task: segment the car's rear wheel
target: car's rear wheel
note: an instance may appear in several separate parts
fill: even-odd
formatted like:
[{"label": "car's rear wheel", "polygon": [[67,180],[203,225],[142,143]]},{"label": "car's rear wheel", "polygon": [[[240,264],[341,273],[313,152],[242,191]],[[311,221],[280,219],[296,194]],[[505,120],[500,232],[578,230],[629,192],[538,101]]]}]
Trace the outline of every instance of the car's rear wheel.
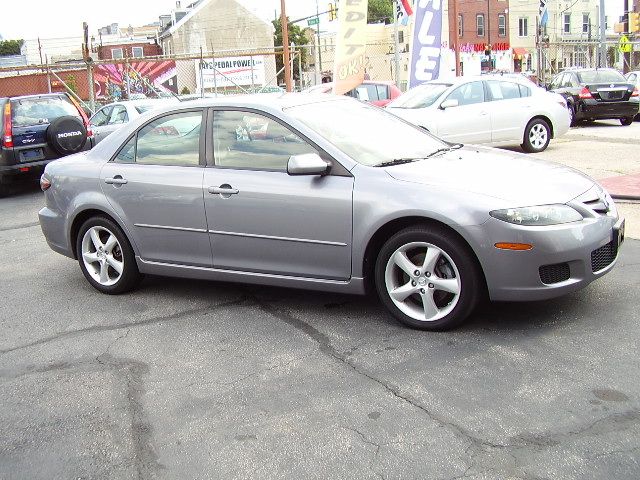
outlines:
[{"label": "car's rear wheel", "polygon": [[567,107],[569,114],[570,122],[570,126],[572,127],[576,125],[577,123],[575,116],[575,110],[573,105],[571,102],[567,102]]},{"label": "car's rear wheel", "polygon": [[547,147],[551,138],[551,131],[549,125],[544,119],[537,118],[530,121],[527,125],[525,129],[522,147],[524,150],[530,153],[535,153],[544,151]]},{"label": "car's rear wheel", "polygon": [[481,276],[475,258],[463,241],[441,227],[416,226],[405,229],[392,236],[383,246],[377,258],[375,274],[376,286],[378,294],[386,308],[403,324],[419,329],[438,331],[453,328],[465,320],[473,310],[480,298],[483,291]]},{"label": "car's rear wheel", "polygon": [[629,118],[624,118],[620,119],[620,122],[622,126],[628,126],[632,124],[634,120],[634,117],[627,117]]},{"label": "car's rear wheel", "polygon": [[92,217],[81,226],[76,242],[77,254],[81,270],[91,285],[102,293],[109,294],[116,294],[123,293],[132,289],[138,284],[142,277],[138,270],[133,250],[129,242],[119,226],[109,219],[104,217]]}]

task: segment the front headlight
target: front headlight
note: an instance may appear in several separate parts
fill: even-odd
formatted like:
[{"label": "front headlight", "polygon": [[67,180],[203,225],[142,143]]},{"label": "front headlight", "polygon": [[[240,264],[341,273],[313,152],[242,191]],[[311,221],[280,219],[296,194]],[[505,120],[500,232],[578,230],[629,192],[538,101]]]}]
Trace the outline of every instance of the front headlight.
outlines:
[{"label": "front headlight", "polygon": [[491,211],[490,215],[495,218],[513,224],[529,226],[544,226],[561,224],[575,222],[582,220],[583,216],[570,206],[559,204],[557,205],[548,205],[525,207],[513,208]]}]

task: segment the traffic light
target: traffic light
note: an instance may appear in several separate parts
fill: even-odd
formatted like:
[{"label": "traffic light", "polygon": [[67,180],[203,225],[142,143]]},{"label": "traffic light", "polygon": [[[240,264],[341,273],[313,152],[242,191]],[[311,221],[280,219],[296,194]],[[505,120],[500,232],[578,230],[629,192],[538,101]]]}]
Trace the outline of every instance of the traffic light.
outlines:
[{"label": "traffic light", "polygon": [[337,19],[337,8],[336,8],[334,3],[329,3],[328,9],[329,17],[329,21],[333,21]]},{"label": "traffic light", "polygon": [[640,13],[632,12],[631,11],[628,15],[629,29],[628,27],[629,32],[633,33],[640,32]]}]

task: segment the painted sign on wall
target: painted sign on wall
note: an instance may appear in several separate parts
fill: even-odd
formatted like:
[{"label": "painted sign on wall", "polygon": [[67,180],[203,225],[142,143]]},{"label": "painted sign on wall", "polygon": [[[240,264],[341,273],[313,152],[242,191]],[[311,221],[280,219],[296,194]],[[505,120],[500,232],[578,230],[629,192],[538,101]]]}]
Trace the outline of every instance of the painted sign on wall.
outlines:
[{"label": "painted sign on wall", "polygon": [[[201,90],[201,82],[205,89],[223,88],[241,86],[262,86],[266,83],[265,74],[265,66],[263,56],[244,56],[242,57],[227,57],[211,59],[195,60],[197,89]],[[200,69],[202,66],[202,73],[200,76]]]}]

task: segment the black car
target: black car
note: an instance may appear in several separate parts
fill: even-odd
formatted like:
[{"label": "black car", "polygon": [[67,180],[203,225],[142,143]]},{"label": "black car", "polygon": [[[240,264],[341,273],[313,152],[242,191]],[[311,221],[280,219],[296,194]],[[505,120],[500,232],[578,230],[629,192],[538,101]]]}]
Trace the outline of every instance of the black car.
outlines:
[{"label": "black car", "polygon": [[82,109],[67,94],[61,93],[47,94],[4,98],[0,98],[0,111],[2,118],[0,125],[1,140],[0,163],[0,195],[7,190],[7,186],[22,177],[39,178],[46,164],[55,159],[84,150],[89,150],[93,144],[91,131],[88,126],[88,118]]},{"label": "black car", "polygon": [[590,69],[584,68],[564,71],[556,75],[547,87],[548,90],[561,94],[565,97],[570,113],[572,126],[581,120],[619,119],[622,125],[630,125],[639,111],[639,93],[634,83],[630,82],[620,73],[613,69]]}]

